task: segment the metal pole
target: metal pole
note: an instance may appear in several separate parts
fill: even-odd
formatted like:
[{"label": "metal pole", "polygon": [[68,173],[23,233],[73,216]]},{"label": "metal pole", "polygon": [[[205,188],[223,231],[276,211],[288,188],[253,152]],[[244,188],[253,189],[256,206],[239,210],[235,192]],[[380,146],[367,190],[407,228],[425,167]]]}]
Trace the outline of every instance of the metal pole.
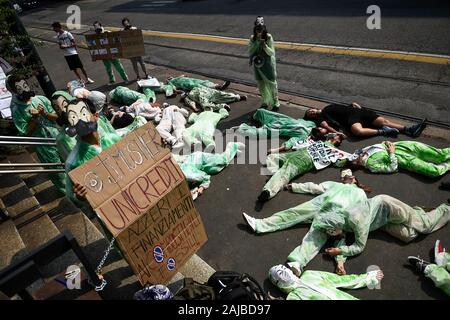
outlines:
[{"label": "metal pole", "polygon": [[24,174],[43,173],[62,173],[66,171],[63,169],[37,169],[35,170],[0,170],[0,174]]},{"label": "metal pole", "polygon": [[54,138],[42,138],[38,137],[12,136],[0,136],[0,140],[20,141],[24,140],[31,141],[45,141],[54,142],[57,140]]},{"label": "metal pole", "polygon": [[0,168],[19,167],[47,167],[60,166],[64,166],[64,163],[0,163]]},{"label": "metal pole", "polygon": [[56,146],[56,143],[54,142],[30,142],[8,141],[0,141],[0,145],[32,145],[37,146],[41,145],[46,146]]}]

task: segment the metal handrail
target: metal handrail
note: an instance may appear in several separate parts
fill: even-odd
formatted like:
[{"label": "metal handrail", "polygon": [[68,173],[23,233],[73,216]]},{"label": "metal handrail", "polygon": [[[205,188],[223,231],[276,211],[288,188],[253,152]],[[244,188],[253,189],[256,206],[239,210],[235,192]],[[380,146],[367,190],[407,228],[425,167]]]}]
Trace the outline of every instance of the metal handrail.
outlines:
[{"label": "metal handrail", "polygon": [[56,142],[42,142],[24,141],[0,141],[0,145],[23,145],[40,146],[38,145],[45,146],[56,146]]},{"label": "metal handrail", "polygon": [[14,141],[41,141],[54,142],[57,140],[54,138],[35,137],[19,136],[0,136],[0,141],[3,140],[9,141],[7,140]]},{"label": "metal handrail", "polygon": [[61,173],[65,172],[65,169],[38,169],[34,170],[0,170],[0,174],[24,174],[43,173]]},{"label": "metal handrail", "polygon": [[2,168],[7,167],[5,168],[12,167],[48,167],[59,166],[63,166],[66,164],[62,163],[0,163],[0,168]]}]

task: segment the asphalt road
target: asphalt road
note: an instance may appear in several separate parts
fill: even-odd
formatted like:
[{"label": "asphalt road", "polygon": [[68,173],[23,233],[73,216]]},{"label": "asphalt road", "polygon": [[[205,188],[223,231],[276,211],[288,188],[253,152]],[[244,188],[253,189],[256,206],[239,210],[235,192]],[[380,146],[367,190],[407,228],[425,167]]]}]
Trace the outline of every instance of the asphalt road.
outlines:
[{"label": "asphalt road", "polygon": [[[81,9],[81,23],[87,25],[98,19],[106,26],[119,27],[122,18],[127,15],[135,25],[143,29],[216,35],[249,38],[256,15],[263,14],[270,31],[276,40],[318,44],[448,54],[450,46],[450,39],[447,34],[450,26],[450,4],[445,1],[378,1],[382,16],[382,30],[368,30],[366,26],[366,8],[372,2],[351,0],[335,1],[290,0],[270,1],[221,1],[217,0],[199,1],[101,1],[86,0],[75,2]],[[307,95],[349,103],[355,101],[371,108],[443,122],[450,124],[450,65],[445,65],[359,56],[309,52],[280,49],[277,53],[278,80],[280,89]],[[215,77],[237,79],[254,84],[252,71],[248,66],[247,46],[243,45],[227,44],[160,37],[146,37],[147,62],[205,74]],[[47,1],[44,7],[21,15],[25,25],[30,26],[37,21],[48,25],[55,20],[65,21],[68,15],[65,10],[73,2],[57,1]]]},{"label": "asphalt road", "polygon": [[[209,238],[208,242],[197,254],[216,270],[232,270],[250,273],[274,295],[281,294],[267,282],[267,272],[271,266],[284,262],[289,253],[300,243],[310,226],[298,226],[287,230],[260,236],[249,233],[241,218],[242,211],[258,217],[266,217],[278,211],[294,206],[312,198],[309,196],[282,192],[263,206],[258,205],[256,199],[268,177],[260,175],[261,164],[232,164],[221,173],[212,177],[211,187],[195,202],[203,219]],[[349,292],[360,299],[443,299],[447,297],[432,285],[430,280],[418,275],[407,267],[406,256],[420,254],[423,258],[431,259],[431,251],[437,238],[450,247],[450,224],[435,233],[427,236],[421,236],[410,244],[404,244],[378,230],[371,234],[366,248],[362,254],[347,261],[347,269],[348,273],[364,273],[370,265],[378,265],[386,273],[380,290],[353,290]],[[358,171],[357,175],[361,182],[373,188],[372,196],[379,194],[389,194],[409,204],[430,207],[434,207],[446,201],[450,193],[438,189],[439,181],[448,180],[448,176],[437,179],[425,179],[416,175],[404,172],[392,175],[376,175]],[[63,88],[68,81],[73,79],[73,74],[69,72],[61,53],[55,46],[51,45],[38,48],[42,58],[58,88]],[[258,98],[250,96],[248,101],[233,104],[230,117],[220,122],[218,128],[223,130],[244,122],[250,123],[251,116],[259,104]],[[107,79],[102,62],[91,63],[86,50],[80,50],[81,57],[90,75],[96,82],[91,88],[106,92],[113,88],[106,85]],[[318,183],[329,180],[338,180],[339,170],[330,168],[319,172],[306,174],[294,181],[310,181]],[[308,269],[334,271],[334,263],[321,253],[308,265]],[[360,141],[354,140],[343,143],[343,149],[348,151],[384,140],[379,137]],[[169,74],[178,75],[176,71],[149,65],[150,72],[161,79],[165,79]],[[439,147],[448,147],[450,141],[424,136],[417,140]],[[303,110],[282,104],[281,112],[298,118],[303,115]],[[131,64],[125,60],[124,65],[129,75],[132,74]],[[161,94],[157,98],[160,103],[166,100]],[[178,103],[178,99],[170,99],[171,103]],[[401,135],[398,140],[407,138]]]}]

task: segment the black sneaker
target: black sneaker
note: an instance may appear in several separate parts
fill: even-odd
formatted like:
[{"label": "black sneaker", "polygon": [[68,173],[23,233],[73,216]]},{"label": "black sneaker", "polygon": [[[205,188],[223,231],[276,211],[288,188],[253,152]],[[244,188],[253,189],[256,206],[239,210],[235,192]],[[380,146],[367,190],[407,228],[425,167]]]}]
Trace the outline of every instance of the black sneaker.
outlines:
[{"label": "black sneaker", "polygon": [[264,189],[258,197],[258,200],[261,202],[266,202],[268,199],[269,201],[270,195],[269,191],[265,190]]},{"label": "black sneaker", "polygon": [[430,266],[430,262],[424,260],[417,256],[409,256],[408,259],[409,263],[416,268],[416,270],[423,273],[425,269],[429,264]]},{"label": "black sneaker", "polygon": [[229,87],[229,86],[231,82],[227,80],[228,81],[226,81],[221,85],[220,90],[224,90]]},{"label": "black sneaker", "polygon": [[439,188],[443,190],[450,190],[450,181],[445,181],[447,182],[442,182]]},{"label": "black sneaker", "polygon": [[406,134],[414,138],[415,138],[419,137],[422,132],[426,127],[426,123],[427,119],[423,119],[421,122],[407,127],[405,129],[405,134]]}]

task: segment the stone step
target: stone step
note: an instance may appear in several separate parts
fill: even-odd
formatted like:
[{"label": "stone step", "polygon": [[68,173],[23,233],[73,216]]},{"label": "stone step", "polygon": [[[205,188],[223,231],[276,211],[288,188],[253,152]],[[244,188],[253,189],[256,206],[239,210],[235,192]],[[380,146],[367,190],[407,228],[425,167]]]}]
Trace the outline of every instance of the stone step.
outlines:
[{"label": "stone step", "polygon": [[9,220],[0,224],[0,237],[1,241],[0,250],[0,270],[4,268],[19,259],[23,257],[27,253],[26,246],[21,237],[13,221]]},{"label": "stone step", "polygon": [[47,215],[44,215],[33,221],[24,225],[18,230],[21,237],[26,246],[27,250],[30,251],[46,243],[55,237],[60,234],[59,230]]},{"label": "stone step", "polygon": [[35,210],[39,208],[39,204],[37,200],[31,193],[25,183],[21,182],[16,189],[5,195],[1,197],[3,204],[7,213],[11,218],[15,218],[26,214]]}]

